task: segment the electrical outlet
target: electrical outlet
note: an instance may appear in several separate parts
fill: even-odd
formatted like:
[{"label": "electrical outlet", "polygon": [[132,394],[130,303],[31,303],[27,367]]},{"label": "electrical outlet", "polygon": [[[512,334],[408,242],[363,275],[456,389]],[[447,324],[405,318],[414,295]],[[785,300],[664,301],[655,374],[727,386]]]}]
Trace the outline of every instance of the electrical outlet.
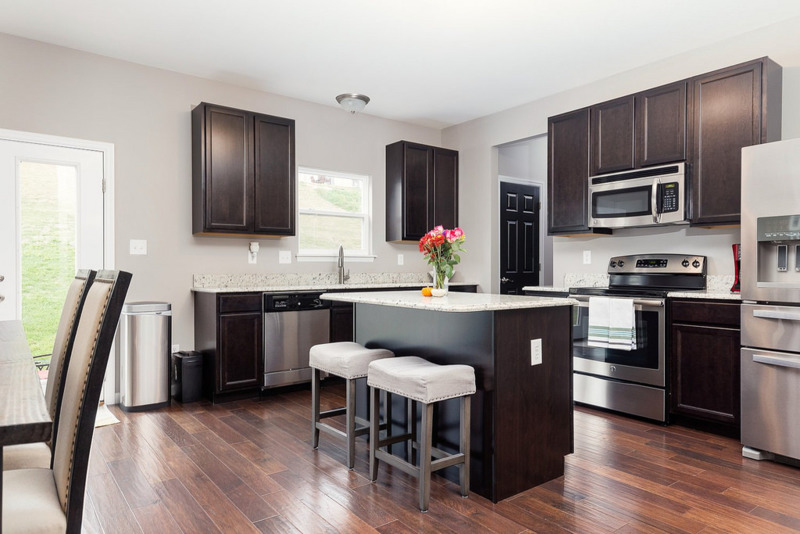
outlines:
[{"label": "electrical outlet", "polygon": [[173,344],[172,347],[172,351],[173,353],[181,351],[180,350],[180,345],[178,344]]},{"label": "electrical outlet", "polygon": [[591,264],[591,251],[589,250],[584,250],[583,253],[583,264],[587,264],[585,265]]},{"label": "electrical outlet", "polygon": [[129,250],[130,255],[147,255],[147,240],[142,240],[130,239]]},{"label": "electrical outlet", "polygon": [[291,264],[292,262],[291,255],[291,251],[289,250],[282,250],[280,251],[279,252],[279,263],[282,264]]},{"label": "electrical outlet", "polygon": [[404,255],[402,254],[397,254],[397,265],[401,265],[400,266],[404,265]]},{"label": "electrical outlet", "polygon": [[540,338],[531,340],[531,366],[542,364],[542,341]]},{"label": "electrical outlet", "polygon": [[256,264],[257,262],[257,253],[255,253],[248,251],[248,264]]}]

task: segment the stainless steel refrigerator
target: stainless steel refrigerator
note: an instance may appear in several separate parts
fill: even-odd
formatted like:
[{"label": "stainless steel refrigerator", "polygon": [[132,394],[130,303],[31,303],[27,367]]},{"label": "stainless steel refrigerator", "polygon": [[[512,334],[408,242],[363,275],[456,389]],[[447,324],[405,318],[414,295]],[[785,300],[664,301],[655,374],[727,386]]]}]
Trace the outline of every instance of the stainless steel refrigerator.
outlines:
[{"label": "stainless steel refrigerator", "polygon": [[778,456],[800,459],[800,138],[743,148],[742,153],[741,297],[743,301],[741,311],[741,438],[744,456],[756,459],[766,459]]}]

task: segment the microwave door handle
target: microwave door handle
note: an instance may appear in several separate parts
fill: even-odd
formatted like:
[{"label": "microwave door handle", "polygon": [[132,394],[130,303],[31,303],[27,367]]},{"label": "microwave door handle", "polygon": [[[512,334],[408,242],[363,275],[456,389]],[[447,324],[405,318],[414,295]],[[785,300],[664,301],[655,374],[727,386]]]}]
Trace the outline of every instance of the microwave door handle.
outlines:
[{"label": "microwave door handle", "polygon": [[657,200],[659,180],[657,179],[653,181],[651,195],[651,212],[653,219],[653,223],[658,223],[660,217],[658,211],[658,205]]}]

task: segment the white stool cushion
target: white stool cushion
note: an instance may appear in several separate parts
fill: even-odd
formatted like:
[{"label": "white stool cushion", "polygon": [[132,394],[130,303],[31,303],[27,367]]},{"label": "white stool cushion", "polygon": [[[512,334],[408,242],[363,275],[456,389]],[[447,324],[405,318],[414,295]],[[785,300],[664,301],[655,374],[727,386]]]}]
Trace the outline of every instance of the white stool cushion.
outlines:
[{"label": "white stool cushion", "polygon": [[428,404],[443,400],[474,394],[476,390],[475,373],[471,366],[459,364],[438,365],[416,356],[407,356],[371,362],[368,371],[367,385]]},{"label": "white stool cushion", "polygon": [[3,472],[3,489],[2,532],[6,534],[29,533],[62,533],[66,531],[66,516],[61,507],[54,480],[53,471],[46,469],[24,469]]},{"label": "white stool cushion", "polygon": [[39,442],[35,443],[31,443],[7,446],[3,448],[3,470],[10,470],[36,468],[50,469],[50,463],[52,455],[50,447],[45,442]]},{"label": "white stool cushion", "polygon": [[309,354],[310,367],[318,369],[346,379],[353,379],[367,376],[368,365],[374,361],[386,358],[392,358],[394,353],[386,349],[369,349],[355,342],[335,342],[333,343],[319,344],[311,347]]}]

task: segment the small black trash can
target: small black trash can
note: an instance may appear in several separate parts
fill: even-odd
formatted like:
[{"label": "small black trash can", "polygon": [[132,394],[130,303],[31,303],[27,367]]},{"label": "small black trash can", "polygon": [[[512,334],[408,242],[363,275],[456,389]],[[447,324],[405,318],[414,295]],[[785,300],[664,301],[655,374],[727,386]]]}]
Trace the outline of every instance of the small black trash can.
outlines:
[{"label": "small black trash can", "polygon": [[195,351],[180,351],[172,354],[172,397],[179,402],[184,403],[199,401],[202,395],[202,354]]}]

